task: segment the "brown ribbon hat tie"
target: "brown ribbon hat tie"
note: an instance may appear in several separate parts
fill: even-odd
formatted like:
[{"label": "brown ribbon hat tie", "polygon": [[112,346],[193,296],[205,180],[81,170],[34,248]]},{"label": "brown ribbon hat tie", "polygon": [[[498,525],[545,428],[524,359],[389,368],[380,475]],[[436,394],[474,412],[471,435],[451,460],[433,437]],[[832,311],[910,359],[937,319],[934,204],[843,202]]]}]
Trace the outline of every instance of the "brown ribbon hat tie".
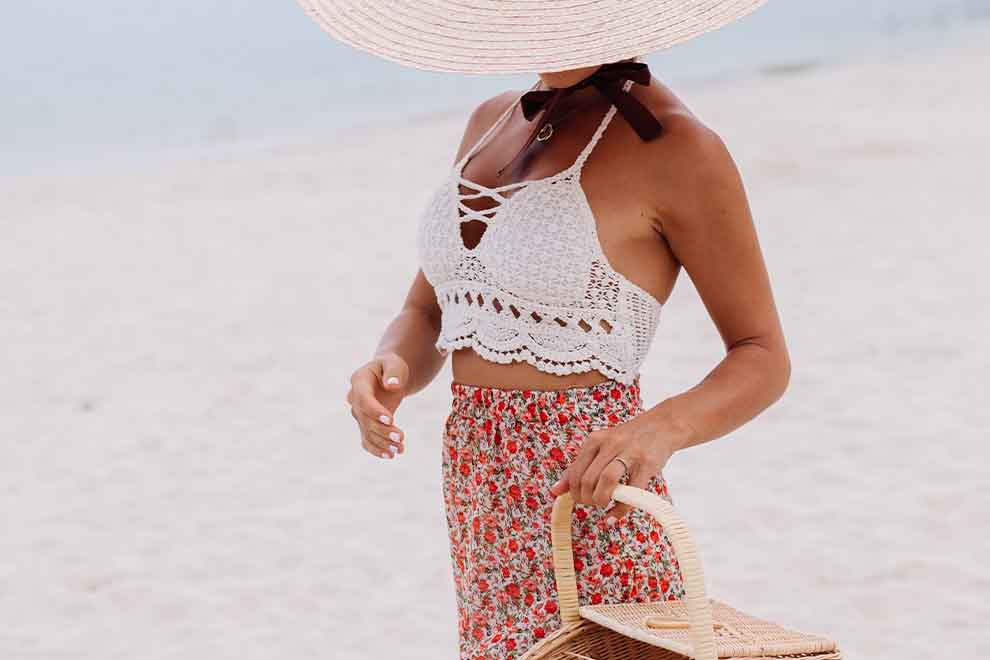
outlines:
[{"label": "brown ribbon hat tie", "polygon": [[635,84],[648,85],[652,78],[647,63],[634,61],[621,61],[602,65],[593,73],[571,86],[546,90],[533,90],[526,93],[519,100],[524,117],[531,122],[537,115],[541,117],[523,145],[513,158],[496,172],[499,177],[529,147],[543,129],[553,109],[561,99],[585,87],[592,86],[612,102],[643,141],[653,140],[661,134],[662,126],[650,111],[635,97],[621,88],[624,80],[632,80]]}]

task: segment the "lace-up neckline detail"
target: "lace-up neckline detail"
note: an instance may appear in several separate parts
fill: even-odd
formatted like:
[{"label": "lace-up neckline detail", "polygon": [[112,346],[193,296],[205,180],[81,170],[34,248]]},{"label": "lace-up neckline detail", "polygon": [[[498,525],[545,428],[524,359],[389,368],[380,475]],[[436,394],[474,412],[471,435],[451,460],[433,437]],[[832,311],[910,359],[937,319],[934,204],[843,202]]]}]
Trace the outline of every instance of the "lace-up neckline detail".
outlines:
[{"label": "lace-up neckline detail", "polygon": [[[470,346],[482,357],[497,362],[526,361],[541,370],[561,375],[596,370],[621,382],[633,383],[659,321],[661,303],[610,266],[598,237],[595,218],[580,182],[582,168],[617,111],[612,104],[586,146],[568,168],[549,176],[489,187],[464,177],[463,170],[470,157],[506,119],[519,102],[518,98],[453,167],[448,181],[432,197],[420,221],[417,241],[422,271],[435,290],[442,313],[442,329],[435,346],[442,352]],[[466,246],[461,227],[474,221],[485,225],[479,239],[472,247]],[[488,198],[494,203],[485,209],[474,209],[465,202]]]},{"label": "lace-up neckline detail", "polygon": [[[459,198],[459,211],[464,222],[465,218],[488,222],[511,197],[502,195],[505,191],[524,189],[531,185],[550,183],[571,177],[579,173],[595,146],[602,136],[616,110],[614,105],[609,109],[590,140],[570,166],[555,174],[539,178],[523,180],[493,187],[489,187],[464,177],[463,171],[469,160],[485,142],[511,114],[519,102],[518,98],[482,136],[455,165],[453,169],[456,180],[457,193]],[[483,198],[490,197],[497,204],[484,210],[476,210],[464,204],[462,200]],[[465,194],[459,191],[461,186],[473,191]],[[631,84],[627,83],[625,89],[626,92]]]}]

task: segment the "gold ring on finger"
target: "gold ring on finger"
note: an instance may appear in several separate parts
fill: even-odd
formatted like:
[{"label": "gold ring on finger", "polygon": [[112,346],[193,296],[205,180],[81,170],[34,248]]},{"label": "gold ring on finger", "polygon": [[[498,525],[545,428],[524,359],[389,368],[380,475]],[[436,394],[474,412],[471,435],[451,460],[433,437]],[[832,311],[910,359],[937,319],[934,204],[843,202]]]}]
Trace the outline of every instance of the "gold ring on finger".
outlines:
[{"label": "gold ring on finger", "polygon": [[621,457],[617,456],[612,461],[617,461],[621,463],[624,469],[624,473],[622,479],[628,477],[629,473],[629,466],[625,459]]}]

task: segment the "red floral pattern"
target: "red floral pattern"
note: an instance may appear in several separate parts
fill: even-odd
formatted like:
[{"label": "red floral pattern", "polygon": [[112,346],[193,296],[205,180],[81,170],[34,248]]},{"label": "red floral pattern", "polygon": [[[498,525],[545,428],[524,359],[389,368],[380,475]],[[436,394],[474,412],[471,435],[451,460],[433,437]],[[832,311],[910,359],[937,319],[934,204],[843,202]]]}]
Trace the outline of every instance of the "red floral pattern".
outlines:
[{"label": "red floral pattern", "polygon": [[[445,423],[443,455],[444,496],[457,601],[461,660],[496,660],[516,658],[560,626],[550,540],[551,485],[559,479],[589,432],[619,424],[643,412],[638,381],[628,385],[610,380],[595,385],[551,391],[492,388],[451,382],[452,410]],[[592,506],[576,505],[572,529],[579,598],[581,605],[680,599],[685,596],[679,566],[661,524],[642,511],[635,510],[611,526],[608,510]],[[664,476],[658,473],[647,487],[672,502]]]}]

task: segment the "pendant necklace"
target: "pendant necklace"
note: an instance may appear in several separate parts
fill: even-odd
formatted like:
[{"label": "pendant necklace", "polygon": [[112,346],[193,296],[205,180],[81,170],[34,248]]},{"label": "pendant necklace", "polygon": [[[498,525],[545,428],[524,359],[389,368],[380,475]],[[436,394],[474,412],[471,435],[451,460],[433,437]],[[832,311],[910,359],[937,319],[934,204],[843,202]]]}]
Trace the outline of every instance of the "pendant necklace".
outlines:
[{"label": "pendant necklace", "polygon": [[554,124],[560,125],[564,120],[582,108],[578,107],[574,108],[553,122],[548,121],[542,126],[535,139],[539,142],[545,142],[551,138],[554,133]]}]

